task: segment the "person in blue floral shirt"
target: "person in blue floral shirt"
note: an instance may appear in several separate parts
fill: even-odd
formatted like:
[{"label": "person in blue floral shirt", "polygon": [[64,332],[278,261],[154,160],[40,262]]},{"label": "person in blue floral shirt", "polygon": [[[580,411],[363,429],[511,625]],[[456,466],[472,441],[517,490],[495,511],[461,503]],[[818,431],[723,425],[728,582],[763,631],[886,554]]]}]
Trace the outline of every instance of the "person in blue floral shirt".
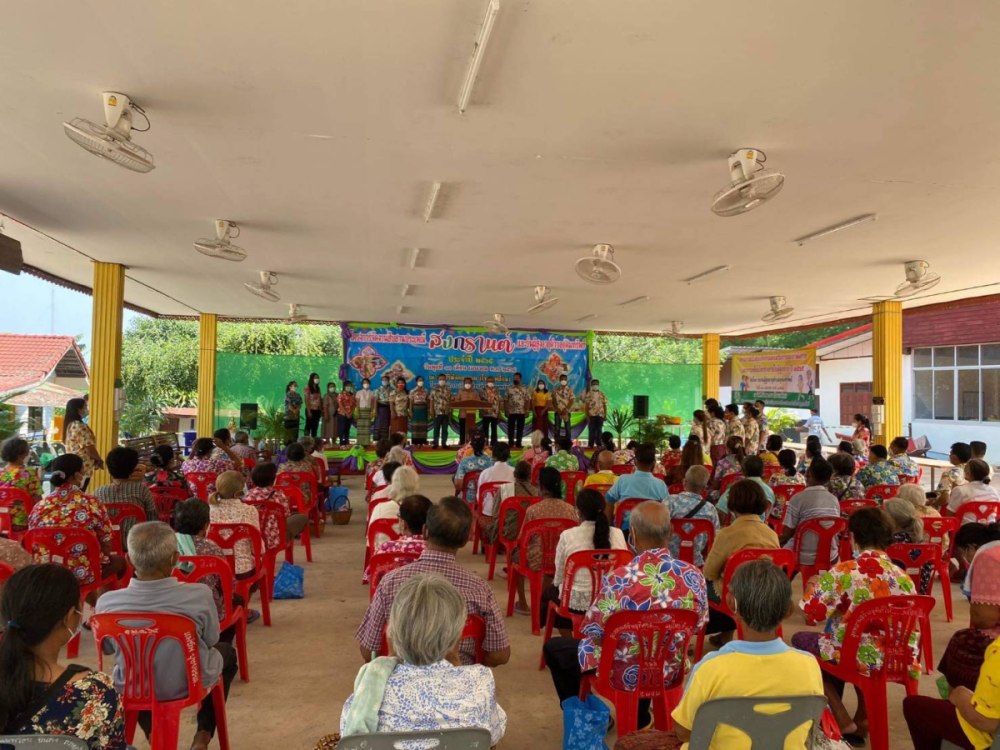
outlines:
[{"label": "person in blue floral shirt", "polygon": [[[668,548],[672,531],[669,508],[663,503],[648,501],[636,507],[631,516],[630,538],[637,555],[629,565],[613,570],[604,578],[602,591],[585,616],[581,630],[585,637],[580,641],[570,638],[554,638],[544,645],[544,659],[550,670],[560,702],[579,693],[582,672],[596,671],[600,660],[605,624],[612,613],[622,610],[688,609],[698,613],[698,630],[708,621],[707,587],[704,576],[698,569],[671,556]],[[637,674],[638,644],[624,641],[613,646],[616,650],[615,664],[611,678],[612,684],[621,689],[635,688]],[[676,677],[685,655],[679,651],[684,638],[680,635],[669,647],[671,654],[664,663],[664,681],[669,685]],[[650,724],[649,701],[641,700],[639,708],[638,727],[643,728]]]},{"label": "person in blue floral shirt", "polygon": [[827,484],[827,489],[840,501],[865,499],[865,488],[854,475],[855,465],[853,457],[845,453],[836,453],[829,456],[829,462],[834,469],[835,474]]},{"label": "person in blue floral shirt", "polygon": [[[456,494],[461,492],[462,482],[465,476],[472,471],[483,471],[493,466],[494,460],[485,451],[486,440],[484,435],[477,430],[473,432],[470,444],[473,454],[462,459],[454,479]],[[471,505],[475,503],[477,487],[476,482],[470,482],[464,499]]]},{"label": "person in blue floral shirt", "polygon": [[869,450],[869,463],[858,471],[856,475],[857,480],[867,489],[877,485],[900,485],[899,474],[895,464],[888,461],[888,451],[884,445],[872,445]]},{"label": "person in blue floral shirt", "polygon": [[897,437],[891,441],[889,448],[889,462],[895,467],[900,478],[907,477],[915,479],[920,475],[920,467],[907,453],[909,442],[906,437]]},{"label": "person in blue floral shirt", "polygon": [[[689,467],[684,479],[684,491],[677,495],[669,496],[667,501],[672,519],[702,519],[710,521],[717,533],[720,527],[719,514],[715,506],[703,497],[710,478],[710,472],[705,466],[696,466]],[[708,539],[707,532],[696,536],[694,540],[693,559],[696,567],[702,568],[704,564],[704,554]],[[680,557],[680,538],[674,534],[670,540],[669,548],[672,556]]]}]

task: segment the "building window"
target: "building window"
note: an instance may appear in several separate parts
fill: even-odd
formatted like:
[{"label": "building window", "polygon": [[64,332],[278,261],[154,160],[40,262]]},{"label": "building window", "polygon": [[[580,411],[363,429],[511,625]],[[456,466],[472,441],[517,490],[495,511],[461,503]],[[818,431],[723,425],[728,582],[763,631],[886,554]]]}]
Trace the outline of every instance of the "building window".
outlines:
[{"label": "building window", "polygon": [[1000,343],[971,346],[920,348],[913,350],[913,390],[914,394],[913,415],[915,420],[935,420],[977,422],[1000,422]]}]

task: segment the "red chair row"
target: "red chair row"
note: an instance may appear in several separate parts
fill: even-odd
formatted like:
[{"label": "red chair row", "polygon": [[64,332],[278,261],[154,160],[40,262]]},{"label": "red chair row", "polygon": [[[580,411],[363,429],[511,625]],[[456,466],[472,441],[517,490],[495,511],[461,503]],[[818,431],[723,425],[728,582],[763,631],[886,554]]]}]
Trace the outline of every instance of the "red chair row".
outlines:
[{"label": "red chair row", "polygon": [[479,518],[483,513],[484,504],[487,498],[493,497],[494,511],[496,508],[496,496],[503,485],[510,484],[510,482],[500,481],[483,483],[477,487],[476,501],[473,507],[473,521],[470,531],[470,537],[473,542],[473,546],[472,551],[474,555],[478,554],[478,550],[481,539],[481,531],[479,523]]},{"label": "red chair row", "polygon": [[[578,526],[578,522],[571,519],[545,518],[526,522],[521,529],[518,541],[509,552],[507,617],[513,616],[514,603],[518,580],[522,575],[527,579],[530,592],[532,633],[537,635],[540,631],[541,615],[540,611],[543,582],[544,576],[553,576],[555,567],[555,553],[559,537],[564,530]],[[541,548],[541,565],[539,570],[532,570],[527,563],[527,552],[532,541],[536,539]]]},{"label": "red chair row", "polygon": [[493,580],[497,558],[500,547],[504,548],[506,556],[506,566],[509,572],[512,564],[512,549],[516,546],[516,542],[507,541],[503,536],[503,520],[511,513],[516,514],[516,526],[518,537],[523,524],[527,507],[541,501],[542,497],[534,496],[514,496],[504,500],[497,511],[501,526],[496,542],[491,544],[483,540],[483,545],[489,564],[488,580]]}]

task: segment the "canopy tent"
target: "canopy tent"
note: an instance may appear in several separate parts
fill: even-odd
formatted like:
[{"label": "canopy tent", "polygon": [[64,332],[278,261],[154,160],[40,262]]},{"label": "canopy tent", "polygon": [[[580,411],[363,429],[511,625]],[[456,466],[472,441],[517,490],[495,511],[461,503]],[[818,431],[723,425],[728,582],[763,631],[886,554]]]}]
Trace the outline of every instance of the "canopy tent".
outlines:
[{"label": "canopy tent", "polygon": [[4,403],[10,406],[35,407],[51,407],[60,408],[65,407],[68,400],[75,398],[83,398],[85,394],[51,382],[45,382],[37,387],[9,398]]}]

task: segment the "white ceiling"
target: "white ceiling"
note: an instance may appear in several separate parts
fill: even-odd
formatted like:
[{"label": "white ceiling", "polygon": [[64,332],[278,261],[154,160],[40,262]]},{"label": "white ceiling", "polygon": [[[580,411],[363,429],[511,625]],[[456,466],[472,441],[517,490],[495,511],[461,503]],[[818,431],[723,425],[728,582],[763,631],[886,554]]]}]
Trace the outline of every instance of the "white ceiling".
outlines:
[{"label": "white ceiling", "polygon": [[[5,5],[0,53],[0,211],[9,216],[4,230],[23,241],[26,262],[79,283],[90,284],[89,258],[128,264],[127,300],[160,313],[276,317],[297,301],[316,319],[477,324],[499,310],[512,325],[657,331],[679,318],[688,332],[754,330],[770,295],[785,295],[798,312],[784,326],[863,312],[859,298],[889,294],[903,280],[902,261],[925,258],[944,279],[925,303],[998,291],[1000,257],[993,248],[1000,229],[1000,99],[997,95],[999,2],[984,0],[957,5],[926,0],[670,3],[663,0],[504,0],[467,113],[459,116],[455,102],[486,7],[485,0],[310,0],[163,3],[59,0]],[[64,137],[60,123],[75,116],[102,121],[101,90],[125,92],[146,109],[153,129],[134,138],[155,155],[157,169],[141,176],[98,161]],[[710,212],[711,197],[728,181],[725,156],[740,146],[760,148],[788,180],[773,202],[744,216],[720,219]],[[197,255],[191,241],[212,234],[216,217],[237,221],[249,257],[240,265]],[[624,279],[606,288],[587,285],[572,269],[596,242],[613,243]],[[881,219],[799,248],[792,239],[869,211]],[[279,272],[282,303],[267,303],[242,289],[262,268]],[[538,316],[525,315],[535,283],[551,286],[561,302]],[[734,268],[716,282],[690,286],[678,281],[723,263]],[[432,180],[446,182],[435,219],[421,216]],[[418,268],[407,267],[411,247],[423,248]],[[616,305],[642,294],[651,301],[623,309]]]}]

